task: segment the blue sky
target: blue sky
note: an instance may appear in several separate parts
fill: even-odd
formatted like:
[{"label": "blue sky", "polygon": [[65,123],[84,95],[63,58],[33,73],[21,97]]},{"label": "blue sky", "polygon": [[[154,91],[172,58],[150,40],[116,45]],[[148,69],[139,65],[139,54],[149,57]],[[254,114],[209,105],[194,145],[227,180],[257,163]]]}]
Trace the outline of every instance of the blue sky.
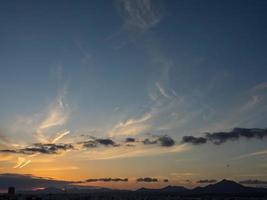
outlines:
[{"label": "blue sky", "polygon": [[[77,152],[68,152],[75,159],[75,165],[64,152],[61,157],[73,169],[78,169],[82,172],[76,176],[66,176],[55,172],[46,174],[33,170],[39,168],[37,155],[30,159],[19,154],[3,155],[1,172],[26,173],[64,179],[78,179],[91,175],[90,170],[99,176],[98,168],[104,170],[106,176],[148,176],[165,177],[176,183],[189,179],[195,180],[208,177],[214,179],[226,178],[239,179],[262,178],[266,171],[266,139],[239,139],[219,145],[209,144],[200,145],[180,144],[183,136],[199,137],[206,133],[229,132],[236,127],[266,129],[267,110],[266,47],[267,38],[266,13],[267,5],[265,1],[210,1],[189,0],[185,1],[138,0],[134,1],[123,0],[111,1],[59,1],[0,1],[0,67],[1,71],[0,76],[0,133],[3,141],[0,145],[1,149],[20,149],[36,143],[71,143],[85,141],[88,137],[109,138],[120,143],[127,137],[133,137],[138,140],[168,136],[176,142],[170,149],[157,146],[148,149],[138,144],[130,151],[124,146],[114,150],[104,148],[99,152],[86,151],[83,147]],[[156,163],[155,172],[145,168],[144,157]],[[123,168],[130,167],[126,162],[132,162],[132,166],[140,166],[141,170],[131,173]],[[216,165],[225,166],[230,162],[233,167],[225,172]],[[194,161],[198,169],[188,167],[188,160]],[[247,167],[242,168],[242,177],[234,177],[245,163]],[[209,166],[205,165],[211,157],[216,163]],[[103,167],[106,163],[112,166],[110,170]],[[251,159],[259,161],[251,167]],[[180,159],[179,168],[173,162]],[[85,168],[89,165],[96,166],[89,170]],[[92,159],[86,161],[87,153]],[[212,174],[203,174],[214,169]],[[114,164],[117,160],[120,165]]]}]

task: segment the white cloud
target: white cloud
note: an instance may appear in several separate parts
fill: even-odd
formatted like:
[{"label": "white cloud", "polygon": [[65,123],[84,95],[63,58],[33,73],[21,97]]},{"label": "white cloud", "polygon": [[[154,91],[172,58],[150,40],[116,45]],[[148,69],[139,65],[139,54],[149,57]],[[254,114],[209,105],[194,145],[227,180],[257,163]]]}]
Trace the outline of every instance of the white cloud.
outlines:
[{"label": "white cloud", "polygon": [[191,172],[179,172],[181,173],[173,172],[175,173],[171,173],[170,175],[176,178],[187,177],[192,176],[195,174]]},{"label": "white cloud", "polygon": [[253,90],[260,90],[267,89],[267,82],[262,82],[264,83],[261,83],[253,87]]},{"label": "white cloud", "polygon": [[56,100],[50,107],[48,111],[47,115],[41,122],[38,126],[36,132],[37,139],[41,142],[47,142],[57,141],[62,138],[70,132],[66,131],[64,133],[57,135],[59,134],[53,134],[54,136],[54,138],[50,141],[49,137],[45,135],[45,131],[51,128],[60,126],[64,125],[67,121],[69,116],[68,105],[64,103],[63,99],[64,97],[64,93],[59,95],[58,96]]},{"label": "white cloud", "polygon": [[17,162],[15,166],[12,168],[22,168],[29,164],[31,161],[32,160],[27,160],[26,158],[22,157],[18,157]]},{"label": "white cloud", "polygon": [[80,153],[80,157],[83,159],[92,160],[103,160],[118,159],[136,157],[154,156],[162,154],[173,153],[183,152],[189,150],[190,148],[189,146],[183,145],[174,145],[176,146],[166,148],[162,147],[151,147],[141,146],[131,147],[127,147],[121,146],[123,147],[109,148],[104,148],[100,150],[96,150],[92,149],[91,151],[85,151],[82,153]]},{"label": "white cloud", "polygon": [[57,133],[52,141],[52,143],[55,143],[70,133],[70,131],[63,131],[65,132]]},{"label": "white cloud", "polygon": [[128,135],[136,135],[142,133],[144,133],[147,129],[148,131],[149,125],[146,123],[151,119],[151,115],[150,113],[146,113],[139,118],[131,118],[127,120],[124,122],[120,122],[113,127],[111,131],[109,131],[108,135],[111,137],[115,136]]},{"label": "white cloud", "polygon": [[171,98],[169,94],[168,95],[165,89],[161,83],[160,82],[156,82],[156,86],[161,94],[163,96],[169,99]]},{"label": "white cloud", "polygon": [[261,150],[263,151],[259,151],[246,154],[239,156],[235,158],[233,158],[233,160],[237,160],[251,157],[260,156],[267,156],[267,150]]},{"label": "white cloud", "polygon": [[31,160],[29,160],[25,161],[21,166],[20,164],[19,168],[22,168],[26,166],[31,163]]},{"label": "white cloud", "polygon": [[75,170],[79,170],[80,168],[76,166],[67,166],[65,167],[55,167],[47,168],[43,168],[33,169],[36,171],[64,171]]},{"label": "white cloud", "polygon": [[156,9],[153,1],[151,0],[134,0],[136,1],[128,0],[118,0],[117,2],[121,9],[120,9],[122,17],[127,28],[128,29],[135,31],[140,31],[142,32],[147,30],[151,28],[157,24],[161,19],[161,15],[159,13]]}]

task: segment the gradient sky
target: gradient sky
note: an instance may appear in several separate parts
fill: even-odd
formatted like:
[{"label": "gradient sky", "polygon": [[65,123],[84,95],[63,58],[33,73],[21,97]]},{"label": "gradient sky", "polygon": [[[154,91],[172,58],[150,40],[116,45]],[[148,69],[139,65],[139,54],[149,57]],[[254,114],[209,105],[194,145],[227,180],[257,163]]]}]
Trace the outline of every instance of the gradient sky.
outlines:
[{"label": "gradient sky", "polygon": [[[246,138],[230,139],[218,145],[211,142],[198,145],[182,142],[183,136],[203,137],[206,132],[213,133],[222,132],[231,134],[234,127],[265,129],[267,116],[267,2],[263,0],[228,0],[224,1],[204,0],[123,0],[111,1],[101,0],[89,1],[77,0],[19,1],[0,1],[0,150],[9,150],[0,152],[0,173],[25,174],[41,177],[49,177],[59,180],[78,181],[99,178],[129,178],[129,182],[91,182],[84,185],[97,185],[120,188],[159,187],[170,184],[175,185],[195,186],[197,181],[227,178],[239,181],[253,179],[267,181],[267,157],[266,138]],[[71,144],[75,148],[51,153],[21,153],[21,149],[32,147],[37,143],[44,144]],[[109,139],[118,145],[109,145],[97,144],[97,147],[85,147],[86,142],[99,139]],[[136,178],[156,177],[159,182],[149,183],[136,182]],[[165,145],[160,142],[162,138],[173,139],[175,144]],[[124,141],[129,137],[136,139],[130,144]],[[146,138],[153,144],[143,144]],[[164,183],[163,179],[168,179],[169,183]]]}]

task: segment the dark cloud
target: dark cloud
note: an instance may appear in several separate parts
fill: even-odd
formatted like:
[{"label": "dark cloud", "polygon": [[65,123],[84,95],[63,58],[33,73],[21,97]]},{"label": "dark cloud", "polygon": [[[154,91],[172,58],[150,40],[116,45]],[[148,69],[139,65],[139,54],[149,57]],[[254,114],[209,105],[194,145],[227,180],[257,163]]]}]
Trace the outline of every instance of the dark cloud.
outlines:
[{"label": "dark cloud", "polygon": [[190,143],[195,145],[207,143],[207,141],[208,141],[214,144],[219,145],[224,143],[230,140],[230,141],[234,141],[239,139],[242,138],[251,139],[255,138],[258,139],[262,139],[265,137],[267,137],[267,129],[253,128],[234,128],[234,129],[228,132],[221,132],[207,133],[206,132],[204,137],[184,136],[181,142],[184,143]]},{"label": "dark cloud", "polygon": [[252,129],[246,128],[234,128],[232,131],[228,132],[220,132],[210,133],[206,133],[206,138],[213,143],[217,145],[219,145],[229,140],[237,140],[242,137],[244,138],[251,139],[253,138],[262,139],[267,136],[267,129],[251,128]]},{"label": "dark cloud", "polygon": [[203,179],[205,180],[200,180],[196,182],[199,183],[204,184],[207,183],[216,183],[217,181],[218,180],[210,179]]},{"label": "dark cloud", "polygon": [[97,147],[97,142],[93,140],[89,140],[91,141],[80,142],[79,144],[81,144],[82,143],[85,148],[93,148]]},{"label": "dark cloud", "polygon": [[138,182],[148,182],[146,183],[154,182],[158,182],[158,179],[156,178],[147,177],[143,178],[139,178],[135,180]]},{"label": "dark cloud", "polygon": [[[144,144],[145,145],[152,145],[157,144],[163,147],[170,147],[175,145],[175,141],[170,137],[166,135],[162,136],[154,136],[150,138],[146,138],[143,140],[137,140],[136,138],[128,137],[124,139],[126,140],[122,143],[126,146],[131,147],[133,147],[136,146],[130,143],[135,143],[140,142]],[[111,139],[107,138],[108,139],[99,139],[94,137],[90,137],[90,139],[86,141],[80,142],[77,144],[81,144],[86,148],[94,148],[99,146],[100,145],[108,146],[113,147],[117,147],[121,145],[122,144],[117,144],[116,142]]]},{"label": "dark cloud", "polygon": [[182,139],[182,143],[190,143],[194,145],[196,145],[203,144],[207,142],[207,139],[202,137],[187,136],[184,136]]},{"label": "dark cloud", "polygon": [[163,182],[165,182],[165,183],[170,181],[168,179],[164,179]]},{"label": "dark cloud", "polygon": [[113,140],[109,139],[101,139],[93,138],[87,141],[81,142],[78,143],[81,144],[86,148],[94,148],[100,146],[98,145],[111,146],[115,147],[120,145],[116,144]]},{"label": "dark cloud", "polygon": [[174,145],[175,145],[175,141],[170,137],[166,135],[165,136],[161,136],[158,138],[158,142],[159,142],[161,146],[166,147],[170,147]]},{"label": "dark cloud", "polygon": [[251,185],[267,185],[267,181],[259,180],[254,180],[256,179],[252,180],[250,179],[248,180],[244,180],[239,182],[240,184]]},{"label": "dark cloud", "polygon": [[157,136],[157,137],[152,139],[148,138],[145,139],[141,142],[145,145],[149,145],[158,144],[163,147],[170,147],[175,145],[175,141],[169,136],[165,135],[163,136]]},{"label": "dark cloud", "polygon": [[136,141],[135,138],[129,138],[131,137],[125,139],[126,144],[127,143],[131,143]]},{"label": "dark cloud", "polygon": [[37,153],[46,154],[57,154],[61,152],[62,151],[66,151],[72,149],[74,149],[73,145],[69,144],[47,144],[37,143],[30,146],[24,148],[18,149],[8,149],[0,150],[0,152],[5,153],[14,153],[21,154],[32,155]]},{"label": "dark cloud", "polygon": [[100,178],[98,179],[88,179],[84,182],[128,182],[128,178]]},{"label": "dark cloud", "polygon": [[147,138],[142,141],[144,145],[149,145],[158,143],[157,142],[157,140],[152,140]]},{"label": "dark cloud", "polygon": [[1,153],[18,153],[18,151],[16,150],[6,149],[2,149],[4,150],[0,150]]},{"label": "dark cloud", "polygon": [[36,177],[32,175],[28,174],[11,174],[5,173],[7,174],[0,174],[0,190],[6,190],[9,186],[13,186],[20,190],[29,190],[40,187],[46,188],[49,187],[53,187],[62,188],[72,184],[71,182],[65,181],[57,180],[46,178]]},{"label": "dark cloud", "polygon": [[111,145],[111,146],[115,146],[115,142],[113,140],[109,139],[97,139],[96,142],[98,142],[98,143],[106,146]]}]

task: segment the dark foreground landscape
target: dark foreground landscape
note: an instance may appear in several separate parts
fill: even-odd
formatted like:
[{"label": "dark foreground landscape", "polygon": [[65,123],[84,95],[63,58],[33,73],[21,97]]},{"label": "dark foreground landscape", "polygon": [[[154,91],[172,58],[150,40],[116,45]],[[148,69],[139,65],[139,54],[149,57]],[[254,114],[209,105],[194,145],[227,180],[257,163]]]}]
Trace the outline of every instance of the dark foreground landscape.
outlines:
[{"label": "dark foreground landscape", "polygon": [[247,187],[237,183],[233,181],[225,180],[220,181],[220,182],[203,187],[199,187],[192,189],[188,189],[184,187],[180,186],[168,186],[164,188],[160,189],[150,189],[142,188],[135,191],[119,190],[114,190],[105,188],[97,189],[85,189],[71,188],[63,190],[56,188],[48,188],[43,190],[33,191],[19,191],[15,194],[4,194],[0,195],[0,200],[6,200],[4,199],[13,200],[55,200],[59,199],[80,200],[177,200],[181,199],[190,200],[196,200],[200,199],[211,200],[215,199],[222,200],[226,199],[229,200],[233,200],[237,199],[244,200],[248,199],[253,200],[263,200],[267,199],[267,188],[263,188]]}]

